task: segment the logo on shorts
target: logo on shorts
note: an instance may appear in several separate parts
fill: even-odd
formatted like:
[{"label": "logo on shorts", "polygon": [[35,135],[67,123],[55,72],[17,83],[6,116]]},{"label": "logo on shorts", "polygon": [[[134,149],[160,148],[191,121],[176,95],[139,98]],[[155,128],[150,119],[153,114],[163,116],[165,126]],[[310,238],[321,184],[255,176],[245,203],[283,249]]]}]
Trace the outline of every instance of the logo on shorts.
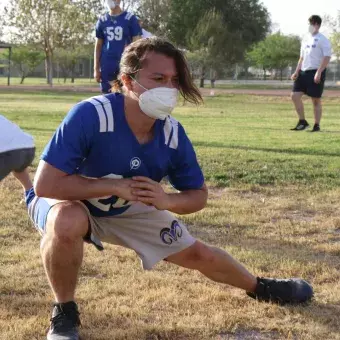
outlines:
[{"label": "logo on shorts", "polygon": [[183,231],[181,227],[178,222],[179,221],[174,220],[172,223],[170,228],[163,228],[160,233],[160,237],[163,243],[170,245],[175,241],[182,237]]},{"label": "logo on shorts", "polygon": [[141,164],[141,162],[140,158],[136,157],[135,157],[131,159],[130,164],[130,170],[135,170],[139,168]]}]

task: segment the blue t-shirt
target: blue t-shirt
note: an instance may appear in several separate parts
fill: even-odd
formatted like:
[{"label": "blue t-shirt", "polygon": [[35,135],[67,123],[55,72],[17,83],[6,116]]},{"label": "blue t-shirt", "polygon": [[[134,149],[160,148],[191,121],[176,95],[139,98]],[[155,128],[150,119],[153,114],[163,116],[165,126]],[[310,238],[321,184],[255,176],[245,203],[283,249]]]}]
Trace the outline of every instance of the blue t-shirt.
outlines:
[{"label": "blue t-shirt", "polygon": [[96,37],[104,40],[101,56],[101,63],[102,65],[110,61],[115,60],[119,63],[122,54],[126,45],[130,44],[132,42],[133,38],[142,34],[137,18],[131,13],[125,11],[116,16],[112,16],[108,13],[107,13],[100,17],[96,24]]},{"label": "blue t-shirt", "polygon": [[[127,123],[124,110],[124,95],[117,93],[89,98],[77,104],[71,109],[44,150],[41,158],[54,167],[68,174],[77,174],[93,178],[109,177],[114,178],[130,178],[134,176],[144,176],[158,182],[167,176],[174,187],[178,190],[199,189],[203,186],[204,178],[191,143],[180,123],[170,116],[165,120],[156,120],[154,126],[154,138],[146,144],[140,144]],[[121,213],[128,209],[131,203],[114,196],[104,198],[83,200],[93,216],[113,216]]]}]

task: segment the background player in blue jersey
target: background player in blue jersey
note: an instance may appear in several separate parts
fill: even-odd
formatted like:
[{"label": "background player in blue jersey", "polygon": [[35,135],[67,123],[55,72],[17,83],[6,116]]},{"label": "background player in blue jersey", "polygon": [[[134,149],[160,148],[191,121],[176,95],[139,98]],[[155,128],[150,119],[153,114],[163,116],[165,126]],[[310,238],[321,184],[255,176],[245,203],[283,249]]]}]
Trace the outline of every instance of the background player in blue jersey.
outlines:
[{"label": "background player in blue jersey", "polygon": [[97,82],[100,82],[102,93],[109,93],[111,89],[111,82],[115,80],[119,72],[119,65],[121,57],[125,47],[133,41],[138,40],[142,34],[137,18],[131,13],[124,11],[120,8],[120,0],[115,1],[107,0],[106,2],[109,12],[100,17],[96,25],[96,39],[94,57],[94,76]]},{"label": "background player in blue jersey", "polygon": [[[120,245],[134,250],[140,258],[144,269],[150,269],[158,262],[162,260],[187,268],[199,271],[212,280],[243,289],[252,297],[260,300],[287,303],[302,303],[310,300],[313,295],[312,287],[302,279],[277,280],[255,277],[223,250],[207,245],[190,235],[185,225],[172,214],[189,214],[203,209],[207,201],[208,191],[192,145],[181,124],[169,115],[176,104],[179,93],[188,101],[198,105],[203,99],[192,81],[187,63],[181,51],[168,42],[156,37],[135,41],[125,49],[122,59],[119,81],[123,91],[85,100],[72,108],[43,152],[35,180],[35,191],[37,195],[28,204],[30,216],[42,234],[41,253],[47,276],[56,300],[52,316],[48,339],[78,339],[79,316],[75,298],[76,282],[83,255],[83,241],[91,242],[99,249],[103,248],[102,242]],[[177,192],[169,194],[160,182],[166,175]]]}]

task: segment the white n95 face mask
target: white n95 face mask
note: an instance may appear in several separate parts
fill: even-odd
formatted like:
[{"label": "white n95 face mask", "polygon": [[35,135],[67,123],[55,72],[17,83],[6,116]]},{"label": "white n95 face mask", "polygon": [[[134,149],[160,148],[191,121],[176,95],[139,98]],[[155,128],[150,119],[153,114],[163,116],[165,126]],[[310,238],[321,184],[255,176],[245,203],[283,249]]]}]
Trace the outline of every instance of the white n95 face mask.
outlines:
[{"label": "white n95 face mask", "polygon": [[139,105],[141,110],[148,116],[155,119],[165,120],[171,113],[177,104],[179,91],[175,88],[160,87],[151,89],[148,90],[134,79],[140,86],[146,90],[146,91],[139,96]]},{"label": "white n95 face mask", "polygon": [[116,2],[112,0],[105,0],[105,3],[108,9],[109,10],[114,9],[116,6]]},{"label": "white n95 face mask", "polygon": [[308,30],[310,34],[313,34],[314,32],[314,26],[313,25],[309,25],[309,26]]}]

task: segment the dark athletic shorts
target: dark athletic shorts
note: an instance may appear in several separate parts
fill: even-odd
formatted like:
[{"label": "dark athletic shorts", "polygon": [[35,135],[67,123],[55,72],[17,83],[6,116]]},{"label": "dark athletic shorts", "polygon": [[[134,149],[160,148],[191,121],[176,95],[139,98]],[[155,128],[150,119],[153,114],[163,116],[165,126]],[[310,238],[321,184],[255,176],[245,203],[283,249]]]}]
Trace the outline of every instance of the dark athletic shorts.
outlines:
[{"label": "dark athletic shorts", "polygon": [[35,148],[27,148],[23,149],[20,149],[8,151],[0,153],[0,181],[6,177],[11,171],[21,172],[31,164],[34,158],[35,154]]},{"label": "dark athletic shorts", "polygon": [[316,73],[317,70],[309,70],[305,71],[300,71],[298,78],[294,81],[293,90],[293,92],[302,92],[309,96],[313,98],[321,98],[323,92],[325,79],[326,79],[326,70],[323,71],[321,77],[320,83],[318,84],[317,85],[314,81],[314,77]]}]

